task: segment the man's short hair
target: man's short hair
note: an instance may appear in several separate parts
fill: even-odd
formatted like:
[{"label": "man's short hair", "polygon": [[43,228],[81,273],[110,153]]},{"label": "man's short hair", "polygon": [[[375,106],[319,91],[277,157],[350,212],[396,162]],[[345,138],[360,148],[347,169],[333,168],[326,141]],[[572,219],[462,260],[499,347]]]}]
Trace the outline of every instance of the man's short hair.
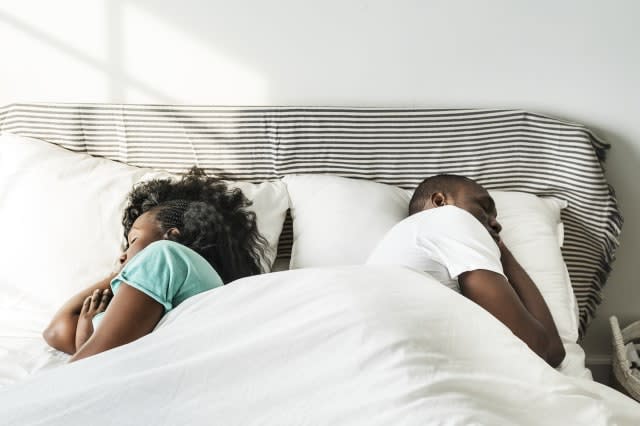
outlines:
[{"label": "man's short hair", "polygon": [[411,199],[409,206],[409,215],[419,212],[423,210],[432,194],[439,192],[447,194],[453,194],[463,184],[476,183],[473,180],[464,176],[451,174],[441,174],[429,177],[423,180],[416,189]]}]

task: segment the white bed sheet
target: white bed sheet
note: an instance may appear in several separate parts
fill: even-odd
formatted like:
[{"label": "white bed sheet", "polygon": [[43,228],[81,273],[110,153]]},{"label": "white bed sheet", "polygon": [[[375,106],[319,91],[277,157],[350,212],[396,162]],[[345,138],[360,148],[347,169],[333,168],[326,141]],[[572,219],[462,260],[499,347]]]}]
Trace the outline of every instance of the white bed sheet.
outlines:
[{"label": "white bed sheet", "polygon": [[[53,349],[46,344],[42,338],[41,333],[52,316],[48,311],[26,312],[5,309],[0,311],[0,388],[21,381],[38,372],[62,365],[68,360],[69,356]],[[585,353],[582,347],[576,343],[564,343],[566,357],[557,370],[566,375],[592,380],[591,371],[585,366]]]},{"label": "white bed sheet", "polygon": [[25,425],[36,424],[93,425],[110,424],[211,424],[240,425],[360,424],[375,425],[473,424],[510,425],[568,424],[577,425],[640,425],[640,405],[612,389],[592,381],[560,374],[535,355],[502,324],[475,304],[424,275],[399,267],[350,267],[296,270],[247,278],[191,298],[167,315],[154,332],[132,343],[73,364],[48,369],[0,390],[0,423]]}]

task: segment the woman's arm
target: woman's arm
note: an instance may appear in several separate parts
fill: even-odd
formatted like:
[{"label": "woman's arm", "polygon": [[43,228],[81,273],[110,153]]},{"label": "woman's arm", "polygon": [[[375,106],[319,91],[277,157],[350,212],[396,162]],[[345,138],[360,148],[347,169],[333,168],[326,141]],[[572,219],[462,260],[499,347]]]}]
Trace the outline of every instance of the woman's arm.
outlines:
[{"label": "woman's arm", "polygon": [[95,290],[103,291],[109,288],[110,281],[117,274],[113,273],[107,277],[95,284],[83,290],[75,295],[64,304],[56,313],[47,327],[43,332],[43,338],[51,347],[69,354],[74,354],[76,351],[75,339],[78,320],[84,301],[93,294]]},{"label": "woman's arm", "polygon": [[144,293],[130,286],[123,282],[110,303],[98,328],[91,336],[82,347],[78,348],[76,352],[69,362],[76,361],[131,342],[149,333],[153,330],[164,314],[164,306]]}]

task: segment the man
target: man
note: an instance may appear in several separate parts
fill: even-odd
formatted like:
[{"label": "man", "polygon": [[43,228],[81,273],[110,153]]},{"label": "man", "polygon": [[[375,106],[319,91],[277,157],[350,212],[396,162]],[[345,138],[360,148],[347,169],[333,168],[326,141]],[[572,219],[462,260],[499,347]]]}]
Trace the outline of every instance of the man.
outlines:
[{"label": "man", "polygon": [[456,175],[437,175],[424,180],[415,191],[409,206],[409,217],[392,228],[378,245],[367,261],[372,264],[400,264],[429,273],[445,285],[475,302],[502,322],[537,354],[553,367],[557,367],[564,359],[565,351],[555,325],[545,301],[534,283],[508,249],[500,237],[501,226],[496,219],[497,213],[493,199],[483,187],[471,179]]}]

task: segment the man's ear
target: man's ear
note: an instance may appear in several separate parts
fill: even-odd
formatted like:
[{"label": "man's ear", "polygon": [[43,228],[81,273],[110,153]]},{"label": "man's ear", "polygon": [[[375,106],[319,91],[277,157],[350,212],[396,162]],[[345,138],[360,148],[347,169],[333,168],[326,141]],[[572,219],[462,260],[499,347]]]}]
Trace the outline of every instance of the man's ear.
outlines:
[{"label": "man's ear", "polygon": [[430,207],[440,207],[448,204],[447,201],[447,197],[445,193],[441,192],[436,192],[431,195],[429,200],[431,205]]},{"label": "man's ear", "polygon": [[165,239],[175,241],[180,236],[180,232],[177,227],[173,227],[166,231],[167,232],[163,235],[163,239]]}]

